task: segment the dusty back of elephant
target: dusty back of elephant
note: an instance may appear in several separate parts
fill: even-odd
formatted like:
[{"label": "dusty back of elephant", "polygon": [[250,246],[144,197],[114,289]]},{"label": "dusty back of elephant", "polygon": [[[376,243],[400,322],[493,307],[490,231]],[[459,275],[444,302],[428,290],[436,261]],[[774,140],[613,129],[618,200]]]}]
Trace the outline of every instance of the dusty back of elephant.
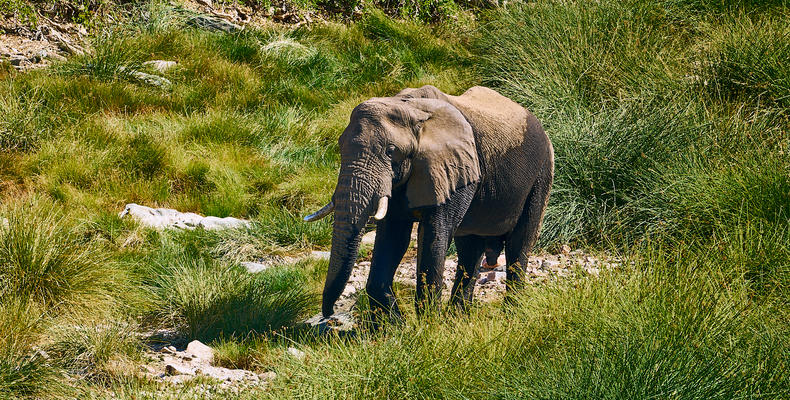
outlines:
[{"label": "dusty back of elephant", "polygon": [[501,234],[494,226],[490,232],[479,232],[479,225],[488,225],[492,221],[500,221],[499,227],[513,225],[521,213],[521,207],[527,199],[529,191],[517,190],[521,188],[531,188],[544,169],[553,177],[554,163],[553,146],[537,118],[525,108],[492,89],[480,86],[472,87],[459,96],[447,95],[435,87],[427,85],[417,89],[407,88],[398,93],[395,97],[440,99],[456,107],[464,116],[472,127],[477,147],[481,176],[478,192],[463,223],[459,228],[457,234],[461,235],[469,233],[494,235]]},{"label": "dusty back of elephant", "polygon": [[465,117],[473,129],[479,150],[479,155],[483,164],[492,167],[498,165],[505,152],[516,147],[520,147],[536,149],[545,149],[551,145],[539,121],[533,114],[517,103],[489,88],[480,86],[476,86],[469,89],[460,96],[447,95],[434,86],[427,85],[419,88],[407,88],[398,93],[395,97],[418,98],[428,98],[444,100],[456,107]]}]

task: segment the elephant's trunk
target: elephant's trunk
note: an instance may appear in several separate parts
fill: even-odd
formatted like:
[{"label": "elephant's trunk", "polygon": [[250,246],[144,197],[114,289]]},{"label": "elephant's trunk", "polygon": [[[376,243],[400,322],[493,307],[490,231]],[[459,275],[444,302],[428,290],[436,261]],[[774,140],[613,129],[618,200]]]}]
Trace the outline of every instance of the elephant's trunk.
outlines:
[{"label": "elephant's trunk", "polygon": [[369,179],[370,173],[362,173],[357,169],[342,166],[336,190],[333,198],[335,209],[335,214],[330,259],[322,300],[322,313],[325,318],[331,316],[334,312],[334,305],[344,290],[356,260],[362,232],[370,216],[381,211],[380,202],[381,188],[376,179]]}]

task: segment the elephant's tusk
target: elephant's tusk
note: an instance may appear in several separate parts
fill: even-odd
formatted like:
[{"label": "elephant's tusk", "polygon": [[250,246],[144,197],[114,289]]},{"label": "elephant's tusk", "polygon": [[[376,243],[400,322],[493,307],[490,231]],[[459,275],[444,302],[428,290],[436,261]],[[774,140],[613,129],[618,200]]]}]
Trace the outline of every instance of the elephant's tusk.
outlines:
[{"label": "elephant's tusk", "polygon": [[388,196],[384,196],[379,199],[378,209],[374,217],[376,220],[380,220],[384,218],[386,216],[388,208]]},{"label": "elephant's tusk", "polygon": [[320,219],[330,214],[334,210],[335,206],[332,200],[329,203],[314,213],[304,217],[304,221],[308,222],[312,222]]}]

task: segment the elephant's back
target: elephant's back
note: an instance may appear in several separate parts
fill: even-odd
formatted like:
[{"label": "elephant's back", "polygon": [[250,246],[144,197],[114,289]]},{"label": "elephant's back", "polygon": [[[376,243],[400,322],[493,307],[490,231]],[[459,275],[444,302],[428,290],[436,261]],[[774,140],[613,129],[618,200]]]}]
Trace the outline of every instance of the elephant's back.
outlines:
[{"label": "elephant's back", "polygon": [[539,121],[529,111],[506,97],[491,89],[483,87],[473,87],[462,95],[451,97],[451,101],[466,117],[473,129],[478,147],[478,154],[481,166],[481,179],[478,192],[459,230],[459,234],[470,234],[497,235],[506,233],[514,226],[521,214],[528,195],[540,169],[546,161],[550,143]]}]

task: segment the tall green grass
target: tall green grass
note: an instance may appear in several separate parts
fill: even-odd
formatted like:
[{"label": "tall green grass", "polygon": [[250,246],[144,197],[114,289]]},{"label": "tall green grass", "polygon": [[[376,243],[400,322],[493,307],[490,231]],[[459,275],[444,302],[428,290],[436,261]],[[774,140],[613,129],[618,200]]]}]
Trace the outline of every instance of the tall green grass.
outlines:
[{"label": "tall green grass", "polygon": [[3,214],[0,231],[0,296],[5,297],[18,296],[55,312],[83,308],[100,309],[102,305],[111,308],[115,295],[123,296],[131,280],[122,267],[111,260],[105,249],[80,235],[80,229],[64,221],[64,213],[47,201],[37,204],[23,203]]},{"label": "tall green grass", "polygon": [[0,381],[0,399],[10,399],[19,396],[32,396],[44,393],[54,388],[53,380],[55,373],[49,366],[44,356],[40,353],[35,351],[33,347],[40,339],[43,329],[41,308],[17,296],[6,295],[0,302],[0,329],[3,333],[0,339]]},{"label": "tall green grass", "polygon": [[[566,3],[543,2],[530,6],[520,4],[498,14],[484,29],[477,42],[484,81],[532,109],[544,124],[555,145],[557,176],[542,236],[544,243],[606,239],[626,243],[670,226],[694,229],[686,219],[707,217],[702,226],[718,224],[720,214],[738,213],[740,205],[732,204],[755,194],[762,212],[778,224],[786,220],[786,207],[774,200],[786,195],[786,180],[780,171],[787,169],[786,157],[770,155],[787,148],[786,123],[781,106],[787,72],[777,63],[789,42],[782,22],[786,9],[762,15],[735,11],[725,16],[709,13],[704,23],[693,18],[678,22],[678,5],[637,2]],[[729,203],[707,204],[702,198],[723,195],[728,189],[708,187],[704,195],[692,181],[720,180],[717,169],[733,161],[753,165],[733,172],[743,185],[738,196],[727,195]],[[748,174],[752,168],[778,172],[761,178]],[[695,203],[708,212],[687,214],[688,203]],[[762,179],[774,181],[767,192]]]},{"label": "tall green grass", "polygon": [[239,266],[225,265],[203,258],[181,254],[174,256],[164,256],[167,261],[161,261],[155,266],[154,281],[154,290],[160,298],[157,313],[189,339],[210,340],[221,338],[243,337],[255,333],[264,333],[292,325],[300,317],[304,316],[314,299],[303,287],[305,280],[300,271],[283,267],[252,275]]},{"label": "tall green grass", "polygon": [[420,318],[408,317],[404,325],[382,332],[353,339],[333,339],[312,348],[304,363],[282,365],[280,372],[289,376],[269,393],[268,397],[399,398],[728,398],[749,397],[783,398],[789,394],[787,325],[780,323],[787,316],[778,306],[754,300],[743,281],[734,280],[714,261],[701,260],[689,247],[667,251],[657,246],[642,248],[643,259],[597,278],[527,288],[517,298],[517,305],[508,311],[485,305],[467,314],[438,314]]}]

